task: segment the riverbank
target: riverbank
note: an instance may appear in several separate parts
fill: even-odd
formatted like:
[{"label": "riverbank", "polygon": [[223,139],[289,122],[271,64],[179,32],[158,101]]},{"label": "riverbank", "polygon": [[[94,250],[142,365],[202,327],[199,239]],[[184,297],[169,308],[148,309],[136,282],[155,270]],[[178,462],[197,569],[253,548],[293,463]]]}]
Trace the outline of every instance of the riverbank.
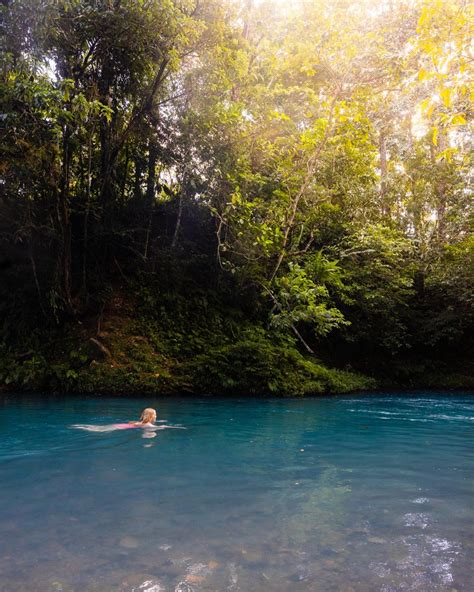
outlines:
[{"label": "riverbank", "polygon": [[[314,357],[304,356],[291,340],[275,339],[275,335],[241,317],[235,319],[235,311],[230,310],[226,319],[211,315],[207,318],[177,316],[170,327],[169,319],[162,309],[157,315],[147,314],[139,304],[116,294],[101,311],[100,315],[84,316],[44,335],[41,343],[5,351],[0,364],[1,389],[5,391],[60,392],[135,395],[150,393],[161,395],[220,393],[226,395],[242,395],[259,396],[269,394],[300,396],[325,393],[342,393],[375,388],[376,380],[356,372],[328,367]],[[227,331],[222,325],[226,320],[229,326]]]},{"label": "riverbank", "polygon": [[373,371],[361,370],[331,359],[302,353],[296,341],[268,329],[258,320],[236,308],[200,295],[187,298],[175,294],[168,301],[162,296],[159,301],[148,289],[116,288],[99,308],[86,311],[59,325],[44,327],[15,342],[14,346],[3,346],[0,362],[0,392],[64,392],[127,395],[151,394],[164,396],[217,394],[235,396],[305,396],[396,388],[413,389],[435,388],[474,389],[473,368],[447,370],[446,365],[438,367],[433,363],[392,359],[391,375],[374,361]]}]

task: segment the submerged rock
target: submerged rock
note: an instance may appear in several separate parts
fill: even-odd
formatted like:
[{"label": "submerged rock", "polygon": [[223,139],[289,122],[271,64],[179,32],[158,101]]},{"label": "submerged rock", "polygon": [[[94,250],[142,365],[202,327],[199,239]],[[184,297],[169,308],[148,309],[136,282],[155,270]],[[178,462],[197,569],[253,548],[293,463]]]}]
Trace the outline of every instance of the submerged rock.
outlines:
[{"label": "submerged rock", "polygon": [[185,579],[186,582],[190,583],[194,583],[194,584],[203,582],[205,578],[203,576],[195,574],[188,574]]},{"label": "submerged rock", "polygon": [[242,549],[241,552],[243,561],[246,565],[251,566],[256,566],[264,564],[264,560],[263,555],[260,551],[254,550]]},{"label": "submerged rock", "polygon": [[288,579],[292,582],[304,582],[310,580],[314,575],[312,571],[308,566],[304,565],[300,565],[295,569],[297,569],[296,573],[292,574]]},{"label": "submerged rock", "polygon": [[135,537],[129,536],[125,536],[120,539],[119,543],[120,547],[131,549],[137,548],[139,545],[139,541]]},{"label": "submerged rock", "polygon": [[195,563],[191,565],[190,565],[188,569],[188,573],[190,574],[201,575],[207,575],[209,572],[208,566],[206,564],[202,563]]},{"label": "submerged rock", "polygon": [[192,583],[198,583],[202,581],[211,574],[213,570],[210,566],[203,563],[195,563],[190,565],[187,570],[187,574],[185,580]]},{"label": "submerged rock", "polygon": [[154,576],[150,574],[141,572],[142,573],[136,573],[128,575],[124,578],[121,584],[123,588],[131,589],[129,588],[137,589],[144,582],[148,580],[152,580]]},{"label": "submerged rock", "polygon": [[368,537],[367,540],[369,543],[380,544],[385,544],[387,541],[384,539],[379,537],[375,537],[371,536],[372,537]]}]

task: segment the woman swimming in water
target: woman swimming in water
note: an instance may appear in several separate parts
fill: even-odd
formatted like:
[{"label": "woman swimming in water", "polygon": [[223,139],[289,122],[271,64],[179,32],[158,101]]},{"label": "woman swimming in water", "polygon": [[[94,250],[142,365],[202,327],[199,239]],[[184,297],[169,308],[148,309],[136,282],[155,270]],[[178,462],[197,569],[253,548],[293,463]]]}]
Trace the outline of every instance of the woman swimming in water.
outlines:
[{"label": "woman swimming in water", "polygon": [[151,408],[145,408],[142,412],[141,416],[139,421],[131,422],[123,424],[113,424],[119,429],[155,427],[155,423],[157,418],[157,414],[155,409]]},{"label": "woman swimming in water", "polygon": [[103,432],[107,432],[116,430],[136,428],[147,428],[160,429],[155,424],[157,417],[156,409],[150,408],[145,408],[142,412],[139,421],[124,423],[119,423],[101,426],[87,425],[74,425],[72,427],[89,431]]}]

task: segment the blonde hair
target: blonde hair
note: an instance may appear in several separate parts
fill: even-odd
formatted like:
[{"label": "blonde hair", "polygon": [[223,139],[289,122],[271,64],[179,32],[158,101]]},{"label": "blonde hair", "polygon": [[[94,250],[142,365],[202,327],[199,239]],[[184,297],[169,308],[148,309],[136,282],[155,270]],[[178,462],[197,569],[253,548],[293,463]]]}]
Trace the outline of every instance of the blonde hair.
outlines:
[{"label": "blonde hair", "polygon": [[157,416],[155,409],[151,408],[145,408],[142,412],[141,416],[140,417],[140,422],[143,423],[150,423],[155,421]]}]

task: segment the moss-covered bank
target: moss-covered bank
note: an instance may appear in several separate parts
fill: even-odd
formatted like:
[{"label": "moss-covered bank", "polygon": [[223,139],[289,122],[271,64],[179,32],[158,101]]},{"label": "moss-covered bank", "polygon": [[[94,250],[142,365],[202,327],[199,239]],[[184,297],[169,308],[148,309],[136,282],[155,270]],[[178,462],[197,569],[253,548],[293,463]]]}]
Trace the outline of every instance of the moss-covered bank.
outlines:
[{"label": "moss-covered bank", "polygon": [[35,331],[18,341],[14,347],[3,344],[0,365],[0,382],[3,390],[54,392],[137,394],[148,393],[167,395],[187,393],[191,394],[260,395],[271,394],[298,396],[322,393],[338,393],[374,388],[377,381],[359,373],[327,367],[313,356],[303,356],[292,339],[266,329],[237,309],[214,300],[212,294],[202,292],[185,298],[176,294],[167,296],[137,285],[112,291],[97,314],[86,313],[59,326]]},{"label": "moss-covered bank", "polygon": [[194,286],[193,290],[173,290],[165,286],[163,279],[139,277],[107,289],[86,309],[56,323],[41,323],[40,316],[33,322],[23,309],[11,307],[0,340],[0,391],[63,392],[129,395],[151,393],[160,395],[189,394],[305,396],[326,393],[342,393],[380,388],[474,388],[474,373],[471,365],[448,360],[444,363],[416,357],[373,358],[368,355],[350,358],[354,366],[349,368],[347,360],[321,346],[315,356],[302,353],[299,343],[289,334],[268,326],[257,304],[244,307],[232,300],[232,292]]}]

